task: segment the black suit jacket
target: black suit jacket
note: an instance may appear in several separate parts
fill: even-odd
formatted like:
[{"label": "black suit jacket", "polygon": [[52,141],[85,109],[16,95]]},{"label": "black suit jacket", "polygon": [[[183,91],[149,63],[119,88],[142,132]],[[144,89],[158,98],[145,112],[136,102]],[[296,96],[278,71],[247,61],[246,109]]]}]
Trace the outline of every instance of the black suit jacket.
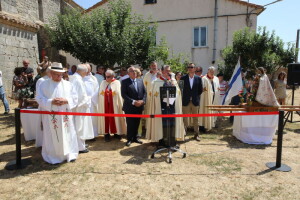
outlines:
[{"label": "black suit jacket", "polygon": [[122,80],[121,89],[121,94],[124,100],[123,107],[123,111],[126,113],[131,113],[133,114],[142,112],[145,106],[137,107],[133,105],[132,106],[133,100],[144,100],[142,101],[146,102],[146,93],[144,85],[142,80],[140,79],[136,79],[137,83],[138,90],[137,92],[130,78],[129,78]]},{"label": "black suit jacket", "polygon": [[189,75],[187,74],[180,78],[184,81],[184,84],[182,98],[182,104],[183,106],[187,106],[189,103],[191,98],[192,98],[192,102],[194,106],[199,106],[200,102],[200,96],[202,92],[203,88],[202,87],[202,78],[196,75],[194,75],[194,80],[192,89],[190,86],[189,77]]}]

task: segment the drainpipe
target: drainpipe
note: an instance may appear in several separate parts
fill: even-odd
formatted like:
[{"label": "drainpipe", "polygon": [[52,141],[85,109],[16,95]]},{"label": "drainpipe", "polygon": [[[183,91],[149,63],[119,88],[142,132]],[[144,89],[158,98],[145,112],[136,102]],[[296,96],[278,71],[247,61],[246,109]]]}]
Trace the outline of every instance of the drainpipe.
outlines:
[{"label": "drainpipe", "polygon": [[216,47],[217,43],[218,27],[217,29],[218,25],[218,0],[215,0],[214,18],[214,33],[213,46],[213,50],[212,63],[215,63],[216,57]]},{"label": "drainpipe", "polygon": [[296,50],[297,54],[296,55],[295,62],[298,63],[298,56],[299,52],[297,52],[297,49],[299,49],[299,41],[300,29],[297,30],[296,43]]}]

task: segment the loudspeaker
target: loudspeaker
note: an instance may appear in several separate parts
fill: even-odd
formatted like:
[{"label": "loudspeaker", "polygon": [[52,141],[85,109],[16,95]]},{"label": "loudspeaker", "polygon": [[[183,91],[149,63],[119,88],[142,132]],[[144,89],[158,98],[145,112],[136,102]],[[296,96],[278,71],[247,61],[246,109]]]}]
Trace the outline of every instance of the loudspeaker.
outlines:
[{"label": "loudspeaker", "polygon": [[300,63],[292,63],[288,65],[288,72],[287,81],[287,85],[300,85]]}]

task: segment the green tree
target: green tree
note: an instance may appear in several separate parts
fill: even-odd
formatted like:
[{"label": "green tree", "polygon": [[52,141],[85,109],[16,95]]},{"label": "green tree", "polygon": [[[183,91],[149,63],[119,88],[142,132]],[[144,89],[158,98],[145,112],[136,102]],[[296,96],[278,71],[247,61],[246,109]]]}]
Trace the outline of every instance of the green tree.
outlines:
[{"label": "green tree", "polygon": [[232,74],[239,57],[241,58],[240,62],[243,69],[247,71],[247,76],[250,77],[254,75],[256,68],[260,67],[264,67],[267,71],[267,73],[271,74],[275,72],[278,68],[283,67],[287,67],[288,63],[291,63],[295,61],[295,49],[294,45],[288,44],[286,50],[284,47],[284,42],[280,38],[276,36],[274,31],[270,34],[266,29],[266,27],[258,27],[258,32],[252,31],[248,28],[235,32],[233,38],[233,45],[226,48],[222,50],[222,56],[225,62],[220,64],[219,70],[224,73],[224,78],[229,80]]},{"label": "green tree", "polygon": [[157,60],[165,59],[166,55],[161,53],[155,46],[155,39],[156,25],[150,24],[149,20],[145,20],[140,16],[135,14],[131,14],[131,4],[124,0],[119,0],[117,1],[110,1],[108,9],[97,9],[89,13],[83,14],[76,10],[68,10],[66,14],[63,15],[59,14],[57,18],[53,19],[47,29],[52,46],[70,53],[82,62],[90,62],[96,64],[100,64],[112,68],[115,63],[121,66],[127,66],[130,64],[140,64],[144,66],[154,58]]}]

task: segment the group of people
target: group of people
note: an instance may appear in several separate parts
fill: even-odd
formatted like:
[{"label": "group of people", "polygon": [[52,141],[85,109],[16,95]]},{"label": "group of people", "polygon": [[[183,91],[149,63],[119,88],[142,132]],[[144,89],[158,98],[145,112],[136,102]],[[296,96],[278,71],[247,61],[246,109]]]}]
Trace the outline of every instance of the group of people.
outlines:
[{"label": "group of people", "polygon": [[[85,153],[89,152],[86,140],[93,140],[100,135],[104,135],[104,139],[107,143],[113,139],[119,140],[126,134],[126,146],[136,143],[143,144],[139,136],[142,129],[141,117],[126,117],[114,116],[118,114],[132,114],[137,115],[146,114],[151,115],[166,114],[189,114],[212,113],[208,106],[213,105],[221,105],[228,86],[221,73],[216,76],[214,66],[209,67],[207,74],[202,74],[202,68],[192,63],[188,64],[185,75],[180,72],[173,73],[170,65],[165,65],[159,70],[157,62],[152,62],[149,67],[149,71],[143,76],[139,68],[132,66],[120,69],[120,75],[116,76],[115,72],[102,66],[97,66],[96,73],[92,73],[91,64],[81,64],[72,66],[69,70],[63,67],[61,63],[51,62],[46,59],[39,66],[40,76],[37,80],[33,79],[33,69],[28,67],[29,62],[24,59],[23,68],[16,68],[14,80],[15,90],[30,88],[29,82],[34,82],[35,97],[41,111],[48,111],[90,113],[105,114],[101,116],[57,115],[55,114],[41,115],[42,127],[43,134],[36,137],[36,146],[42,146],[42,155],[45,161],[52,164],[60,163],[64,161],[73,161],[77,159],[79,153]],[[200,132],[206,132],[216,126],[216,117],[200,117],[184,118],[176,117],[171,119],[161,118],[149,118],[145,119],[146,139],[152,142],[161,142],[167,139],[165,121],[170,120],[172,130],[176,139],[183,141],[188,127],[193,127],[195,141],[200,141]],[[175,98],[166,99],[161,97],[160,88],[165,86],[171,86],[175,88],[176,92]],[[21,108],[23,98],[19,98],[19,105]],[[168,104],[168,113],[165,109]],[[277,88],[281,86],[278,82]]]},{"label": "group of people", "polygon": [[[53,62],[45,70],[45,74],[36,82],[36,100],[39,105],[39,110],[44,111],[95,113],[105,114],[102,116],[95,116],[63,115],[51,114],[41,115],[43,134],[36,137],[36,146],[42,146],[42,156],[45,161],[52,164],[60,163],[64,161],[73,161],[77,159],[79,153],[85,153],[89,152],[86,140],[94,140],[99,134],[104,135],[104,139],[107,143],[113,138],[119,141],[125,134],[127,140],[125,145],[129,146],[133,143],[142,144],[139,135],[141,128],[141,117],[125,117],[113,116],[117,114],[165,114],[163,109],[167,104],[166,100],[160,97],[160,86],[172,86],[176,88],[176,97],[169,102],[172,113],[183,114],[211,113],[205,105],[215,104],[219,102],[219,79],[214,76],[215,67],[210,67],[207,74],[203,76],[196,75],[197,68],[191,62],[187,67],[187,74],[181,77],[180,82],[176,81],[175,75],[171,70],[171,66],[165,65],[159,70],[156,62],[150,63],[150,70],[142,77],[139,69],[133,66],[129,66],[126,72],[117,77],[113,70],[98,66],[96,74],[92,75],[90,64],[80,64],[76,66],[76,71],[64,79],[64,74],[68,73],[61,63]],[[187,128],[190,124],[194,127],[195,139],[200,141],[199,126],[207,130],[214,127],[215,118],[176,118],[172,120],[176,140],[184,140]],[[152,142],[159,142],[166,137],[164,118],[149,118],[145,120],[146,138]]]}]

